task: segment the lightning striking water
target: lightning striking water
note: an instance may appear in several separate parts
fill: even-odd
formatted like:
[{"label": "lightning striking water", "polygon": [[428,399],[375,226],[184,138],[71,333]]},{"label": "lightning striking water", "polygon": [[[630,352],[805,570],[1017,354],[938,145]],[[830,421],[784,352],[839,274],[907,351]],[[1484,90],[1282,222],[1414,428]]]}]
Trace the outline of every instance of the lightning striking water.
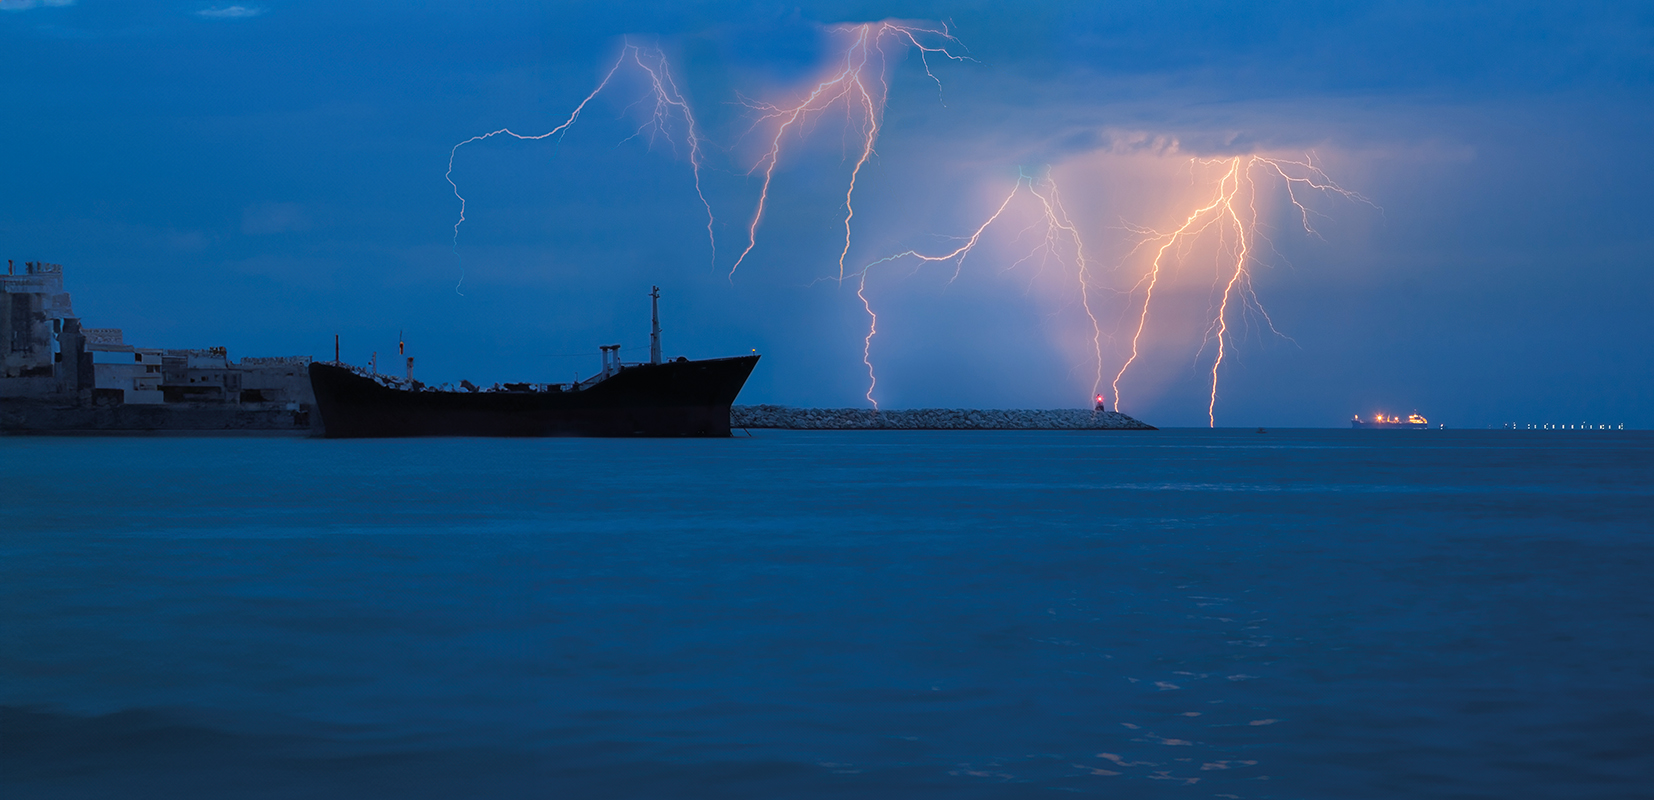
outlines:
[{"label": "lightning striking water", "polygon": [[[846,26],[836,29],[850,34],[850,42],[839,65],[800,100],[790,106],[761,103],[748,103],[760,113],[753,126],[773,125],[767,149],[748,173],[762,172],[763,177],[758,200],[749,225],[749,241],[730,269],[731,278],[756,245],[756,232],[764,216],[775,171],[781,155],[784,137],[795,128],[802,127],[811,115],[818,115],[842,100],[848,120],[859,126],[860,146],[845,195],[844,244],[838,259],[838,281],[845,280],[844,263],[849,254],[854,206],[853,201],[859,173],[873,155],[889,93],[888,74],[889,57],[884,47],[887,36],[917,50],[927,76],[941,85],[930,69],[929,57],[937,54],[953,60],[969,60],[949,50],[960,43],[944,27],[938,30],[885,21]],[[941,45],[926,45],[922,40],[941,40]]]},{"label": "lightning striking water", "polygon": [[989,217],[967,236],[957,238],[963,243],[949,252],[927,254],[911,249],[871,262],[853,275],[858,283],[857,294],[870,320],[864,343],[863,360],[869,375],[869,385],[865,397],[877,410],[878,404],[874,396],[877,380],[871,357],[872,340],[877,334],[877,316],[866,293],[868,276],[874,267],[907,259],[916,260],[921,267],[927,263],[954,263],[954,273],[949,280],[950,284],[960,276],[965,260],[978,245],[989,228],[1002,217],[1018,196],[1024,192],[1038,202],[1035,221],[1023,229],[1023,233],[1042,226],[1044,230],[1037,243],[1027,254],[1005,269],[1010,271],[1039,256],[1042,267],[1052,259],[1073,269],[1082,307],[1092,326],[1095,361],[1094,394],[1103,378],[1102,329],[1092,305],[1092,293],[1098,290],[1089,275],[1090,267],[1079,231],[1063,204],[1056,184],[1049,174],[1036,178],[1020,171],[1018,179],[1004,199]]},{"label": "lightning striking water", "polygon": [[[652,141],[658,136],[672,142],[668,127],[675,115],[682,118],[696,192],[706,213],[709,245],[716,261],[716,243],[714,233],[714,214],[702,188],[701,173],[704,162],[701,137],[692,111],[672,76],[664,53],[657,48],[645,48],[628,42],[624,44],[616,60],[593,90],[573,110],[565,121],[545,133],[532,135],[522,134],[503,128],[469,138],[451,147],[446,178],[460,204],[459,216],[453,227],[453,242],[456,258],[459,231],[466,218],[466,201],[452,176],[456,154],[462,146],[503,135],[526,141],[535,141],[555,137],[559,139],[577,122],[587,105],[607,88],[617,72],[630,60],[648,77],[651,93],[642,103],[652,97],[653,107],[632,138],[647,133]],[[463,267],[461,277],[455,288],[457,294],[464,279]]]},{"label": "lightning striking water", "polygon": [[1303,229],[1310,235],[1318,235],[1310,219],[1313,213],[1298,194],[1308,189],[1376,207],[1368,198],[1339,186],[1308,158],[1302,161],[1251,155],[1219,159],[1196,159],[1190,167],[1216,168],[1219,174],[1209,199],[1189,213],[1179,226],[1167,232],[1137,227],[1130,229],[1141,237],[1127,258],[1149,248],[1154,253],[1142,278],[1130,290],[1143,289],[1143,298],[1131,340],[1130,352],[1111,383],[1116,410],[1121,410],[1121,381],[1137,359],[1156,289],[1170,260],[1180,258],[1202,235],[1215,234],[1219,269],[1213,285],[1223,284],[1214,315],[1204,334],[1202,348],[1215,343],[1215,354],[1210,366],[1209,425],[1215,427],[1215,407],[1219,392],[1219,372],[1233,344],[1231,308],[1258,313],[1273,332],[1279,334],[1255,293],[1251,270],[1261,238],[1258,211],[1259,171],[1281,179],[1288,199],[1299,212]]}]

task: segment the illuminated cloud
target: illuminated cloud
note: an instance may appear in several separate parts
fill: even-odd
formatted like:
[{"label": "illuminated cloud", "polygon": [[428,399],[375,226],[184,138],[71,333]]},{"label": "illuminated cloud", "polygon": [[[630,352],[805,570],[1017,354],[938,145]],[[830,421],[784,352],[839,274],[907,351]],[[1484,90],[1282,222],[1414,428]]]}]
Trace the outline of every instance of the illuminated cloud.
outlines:
[{"label": "illuminated cloud", "polygon": [[255,17],[266,13],[266,9],[256,6],[252,7],[237,5],[232,5],[222,8],[214,7],[197,11],[196,15],[203,18],[214,19],[241,19]]}]

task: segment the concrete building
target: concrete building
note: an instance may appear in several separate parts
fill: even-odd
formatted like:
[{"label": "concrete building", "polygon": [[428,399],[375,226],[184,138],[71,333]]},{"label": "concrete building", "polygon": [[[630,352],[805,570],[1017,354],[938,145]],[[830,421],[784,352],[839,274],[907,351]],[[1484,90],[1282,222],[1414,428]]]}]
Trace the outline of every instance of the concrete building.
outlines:
[{"label": "concrete building", "polygon": [[83,328],[64,289],[62,265],[27,261],[21,275],[10,262],[0,283],[0,433],[55,430],[311,430],[314,402],[308,375],[309,356],[230,359],[226,348],[170,349],[139,347],[126,343],[121,328]]},{"label": "concrete building", "polygon": [[5,340],[0,348],[0,396],[32,396],[65,391],[64,378],[77,374],[73,360],[67,370],[61,367],[62,355],[59,345],[66,321],[73,319],[70,296],[63,290],[62,266],[54,264],[27,261],[24,274],[17,274],[14,262],[8,261],[7,275],[0,276],[0,331],[4,332]]},{"label": "concrete building", "polygon": [[119,389],[122,393],[122,402],[130,404],[158,404],[163,402],[161,364],[161,349],[140,349],[124,343],[121,329],[83,329],[87,342],[86,348],[93,357],[94,387],[100,389]]}]

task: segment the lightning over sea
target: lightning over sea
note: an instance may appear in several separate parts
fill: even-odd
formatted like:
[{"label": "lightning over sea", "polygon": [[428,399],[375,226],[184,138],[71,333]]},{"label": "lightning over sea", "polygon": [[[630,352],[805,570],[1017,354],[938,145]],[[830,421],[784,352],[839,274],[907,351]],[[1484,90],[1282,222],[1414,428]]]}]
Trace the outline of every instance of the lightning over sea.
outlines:
[{"label": "lightning over sea", "polygon": [[1138,238],[1128,257],[1149,253],[1142,277],[1131,286],[1127,296],[1142,298],[1130,337],[1130,353],[1121,364],[1110,385],[1116,408],[1122,405],[1120,385],[1140,353],[1156,289],[1164,272],[1202,237],[1213,238],[1215,308],[1201,336],[1201,354],[1210,346],[1208,425],[1215,428],[1221,367],[1236,344],[1233,330],[1239,317],[1255,316],[1270,333],[1283,337],[1259,300],[1253,282],[1255,266],[1264,261],[1261,248],[1271,244],[1261,230],[1258,172],[1267,180],[1278,180],[1306,235],[1318,235],[1310,220],[1313,213],[1300,195],[1305,192],[1329,194],[1377,209],[1376,205],[1358,193],[1342,188],[1308,158],[1295,160],[1249,155],[1224,158],[1192,159],[1190,165],[1191,175],[1198,171],[1216,175],[1209,198],[1192,209],[1177,227],[1165,231],[1133,225],[1129,231]]},{"label": "lightning over sea", "polygon": [[[857,193],[883,131],[896,53],[911,53],[940,98],[943,87],[932,62],[975,62],[947,25],[884,21],[833,26],[822,32],[836,49],[818,74],[785,100],[739,99],[750,117],[736,141],[757,147],[743,172],[754,184],[742,242],[727,263],[731,284],[760,245],[760,232],[775,203],[775,177],[791,148],[818,132],[824,118],[842,115],[845,169],[838,252],[815,255],[832,266],[811,285],[853,283],[855,300],[868,319],[859,354],[867,376],[864,400],[877,411],[881,392],[876,350],[881,337],[879,303],[869,282],[906,266],[908,276],[933,265],[952,268],[945,286],[953,286],[970,260],[1002,276],[1023,274],[1028,291],[1049,272],[1062,275],[1059,287],[1044,287],[1051,316],[1071,317],[1072,382],[1095,406],[1123,412],[1151,340],[1173,332],[1150,322],[1165,315],[1160,296],[1201,258],[1211,259],[1209,305],[1192,359],[1204,373],[1206,425],[1216,427],[1223,380],[1246,336],[1257,332],[1289,340],[1264,307],[1256,287],[1257,268],[1284,260],[1269,237],[1266,218],[1281,205],[1307,237],[1319,237],[1315,219],[1327,214],[1309,205],[1311,198],[1333,198],[1378,210],[1370,199],[1335,182],[1310,154],[1292,157],[1256,154],[1185,158],[1184,169],[1192,188],[1210,187],[1183,209],[1132,209],[1117,226],[1101,225],[1095,215],[1064,202],[1056,176],[1070,165],[1024,168],[983,220],[940,247],[911,247],[846,269],[856,247]],[[704,177],[711,151],[737,151],[710,145],[662,49],[627,41],[593,88],[559,123],[538,134],[501,128],[467,138],[451,147],[445,177],[459,206],[451,237],[456,259],[468,204],[453,173],[461,149],[499,137],[529,142],[560,141],[624,70],[644,78],[644,91],[626,107],[641,112],[631,137],[665,143],[685,157],[704,224],[710,264],[719,269],[719,222]],[[1016,234],[984,251],[985,240],[997,227]],[[1151,225],[1132,221],[1157,215],[1165,221]],[[464,285],[463,268],[455,292]]]},{"label": "lightning over sea", "polygon": [[[1312,218],[1324,215],[1307,204],[1309,195],[1335,198],[1379,210],[1371,200],[1334,182],[1308,155],[1298,159],[1253,155],[1192,159],[1185,161],[1191,179],[1207,179],[1211,192],[1186,210],[1165,212],[1177,221],[1164,230],[1127,222],[1120,229],[1125,251],[1117,263],[1105,268],[1089,255],[1080,224],[1063,201],[1051,167],[1033,176],[1023,169],[1012,187],[978,226],[954,238],[955,246],[926,251],[911,248],[873,261],[851,274],[869,321],[862,356],[868,375],[867,401],[877,407],[873,346],[879,320],[867,288],[871,274],[907,263],[916,269],[935,264],[950,265],[954,282],[992,227],[1007,226],[1006,217],[1016,203],[1026,204],[1017,234],[988,259],[1001,274],[1025,268],[1037,274],[1054,267],[1067,276],[1061,280],[1068,301],[1082,320],[1085,368],[1094,402],[1123,411],[1122,386],[1151,334],[1149,324],[1157,288],[1204,247],[1213,264],[1210,314],[1204,319],[1195,359],[1206,358],[1208,427],[1216,427],[1221,371],[1241,341],[1236,332],[1253,326],[1285,339],[1260,301],[1254,283],[1255,269],[1279,257],[1265,231],[1261,192],[1276,187],[1306,236],[1320,237]],[[1109,360],[1117,364],[1111,378],[1105,375]],[[1112,316],[1114,323],[1105,333],[1105,320]]]},{"label": "lightning over sea", "polygon": [[1036,261],[1041,267],[1053,262],[1071,269],[1082,308],[1092,327],[1096,369],[1092,389],[1094,393],[1103,378],[1102,329],[1092,305],[1092,287],[1083,241],[1062,203],[1056,185],[1049,175],[1037,178],[1021,172],[1011,190],[988,218],[966,236],[960,238],[960,244],[951,250],[930,253],[908,250],[871,262],[853,274],[857,287],[856,293],[869,317],[867,334],[863,342],[863,362],[867,369],[869,382],[865,398],[876,408],[877,375],[872,360],[873,339],[877,334],[878,316],[867,293],[869,275],[876,267],[910,261],[920,264],[952,264],[953,272],[950,283],[958,278],[968,257],[981,241],[986,231],[998,221],[1015,200],[1025,195],[1037,204],[1038,217],[1022,231],[1039,230],[1035,245],[1005,271]]},{"label": "lightning over sea", "polygon": [[136,3],[0,0],[8,51],[9,169],[0,225],[11,245],[0,304],[0,800],[544,800],[1047,800],[1626,800],[1654,796],[1654,314],[1652,151],[1654,64],[1648,4],[1464,3]]},{"label": "lightning over sea", "polygon": [[[788,100],[739,100],[752,115],[740,140],[758,144],[755,157],[744,171],[756,184],[740,250],[730,259],[727,274],[731,283],[759,245],[761,228],[774,203],[774,180],[790,146],[810,135],[828,113],[842,114],[846,169],[839,245],[828,274],[813,283],[850,281],[868,324],[861,342],[861,359],[868,378],[864,398],[876,410],[880,403],[874,344],[881,327],[869,279],[907,262],[914,270],[930,265],[951,265],[950,287],[970,260],[989,263],[1001,275],[1027,271],[1029,285],[1050,269],[1065,275],[1054,313],[1074,314],[1084,344],[1074,350],[1087,395],[1097,406],[1124,410],[1130,373],[1141,363],[1157,304],[1169,274],[1181,271],[1197,251],[1212,258],[1211,305],[1194,358],[1206,370],[1206,424],[1216,426],[1222,378],[1245,331],[1256,329],[1285,338],[1260,301],[1253,277],[1275,252],[1266,232],[1259,194],[1271,186],[1280,189],[1306,236],[1318,236],[1307,195],[1333,197],[1377,208],[1369,199],[1334,182],[1310,155],[1293,158],[1255,154],[1188,159],[1189,180],[1209,182],[1211,192],[1159,228],[1127,221],[1109,238],[1129,244],[1117,263],[1103,267],[1081,229],[1096,237],[1097,224],[1065,205],[1053,167],[1019,169],[1018,176],[987,218],[942,248],[911,248],[846,269],[855,245],[857,190],[883,130],[894,53],[910,51],[940,96],[943,87],[931,61],[974,62],[946,25],[885,21],[835,26],[824,32],[839,48],[819,75]],[[643,111],[632,137],[664,142],[685,156],[704,223],[710,263],[718,266],[718,219],[702,175],[708,168],[708,142],[661,48],[626,41],[593,89],[556,125],[538,134],[500,128],[465,139],[451,147],[445,177],[459,206],[451,237],[456,260],[468,203],[453,174],[461,149],[499,137],[524,141],[561,140],[623,69],[644,77],[645,91],[627,107]],[[990,254],[976,254],[992,227],[1005,225],[1013,204],[1021,204],[1014,241]],[[463,268],[455,292],[464,285]]]}]

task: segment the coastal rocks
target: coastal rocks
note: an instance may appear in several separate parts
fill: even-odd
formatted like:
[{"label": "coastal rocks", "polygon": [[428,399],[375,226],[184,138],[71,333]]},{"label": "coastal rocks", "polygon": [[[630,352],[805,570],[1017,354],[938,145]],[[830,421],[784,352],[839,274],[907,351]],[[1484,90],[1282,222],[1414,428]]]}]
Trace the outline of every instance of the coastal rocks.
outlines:
[{"label": "coastal rocks", "polygon": [[1083,409],[1010,410],[936,409],[875,410],[850,408],[830,409],[796,408],[772,405],[734,406],[731,411],[731,426],[737,428],[769,428],[815,430],[868,429],[937,430],[1156,430],[1152,427],[1121,413]]}]

